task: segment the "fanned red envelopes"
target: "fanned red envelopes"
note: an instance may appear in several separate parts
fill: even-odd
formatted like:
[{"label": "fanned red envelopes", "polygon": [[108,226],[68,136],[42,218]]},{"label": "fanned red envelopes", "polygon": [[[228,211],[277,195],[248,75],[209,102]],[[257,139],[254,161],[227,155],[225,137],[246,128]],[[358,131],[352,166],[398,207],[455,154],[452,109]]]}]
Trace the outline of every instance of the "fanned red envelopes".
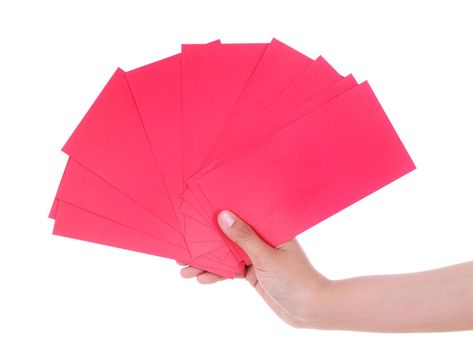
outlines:
[{"label": "fanned red envelopes", "polygon": [[411,171],[415,166],[367,82],[358,85],[353,76],[342,77],[320,56],[314,60],[274,39],[268,44],[185,44],[181,53],[127,72],[117,69],[63,148],[69,159],[50,212],[50,217],[55,219],[54,234],[178,260],[226,277],[234,277],[250,262],[247,255],[220,231],[216,222],[216,213],[225,208],[233,211],[253,226],[262,238],[272,246],[277,246]]},{"label": "fanned red envelopes", "polygon": [[191,181],[191,186],[197,186],[203,202],[209,202],[208,220],[213,223],[214,209],[220,210],[229,207],[239,213],[251,223],[263,239],[275,247],[296,235],[414,169],[412,162],[369,86],[365,82],[298,120],[270,137],[261,144],[255,146],[205,174]]}]

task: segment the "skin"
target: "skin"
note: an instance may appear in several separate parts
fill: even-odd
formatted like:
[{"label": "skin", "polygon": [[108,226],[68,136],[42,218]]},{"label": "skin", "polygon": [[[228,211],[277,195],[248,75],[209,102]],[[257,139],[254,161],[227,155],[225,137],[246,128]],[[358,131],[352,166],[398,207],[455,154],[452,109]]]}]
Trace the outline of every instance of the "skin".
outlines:
[{"label": "skin", "polygon": [[[282,320],[294,327],[379,332],[428,332],[473,330],[473,262],[465,263],[438,269],[415,273],[392,275],[368,276],[339,280],[329,280],[314,268],[295,239],[273,248],[260,239],[251,227],[230,211],[224,210],[218,215],[218,221],[222,231],[248,254],[252,264],[247,266],[243,278],[249,282],[268,305]],[[182,278],[196,278],[199,283],[210,284],[223,280],[224,278],[192,266],[184,266],[181,271]]]}]

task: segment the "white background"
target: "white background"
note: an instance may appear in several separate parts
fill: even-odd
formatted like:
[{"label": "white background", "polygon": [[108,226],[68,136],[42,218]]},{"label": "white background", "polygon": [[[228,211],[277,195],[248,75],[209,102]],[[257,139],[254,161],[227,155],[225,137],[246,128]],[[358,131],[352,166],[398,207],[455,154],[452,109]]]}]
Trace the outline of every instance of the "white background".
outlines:
[{"label": "white background", "polygon": [[59,150],[117,66],[128,70],[178,52],[180,43],[208,42],[219,38],[224,42],[269,42],[273,36],[314,58],[321,53],[342,74],[354,73],[359,82],[368,79],[419,169],[299,236],[315,267],[330,278],[424,270],[473,259],[472,186],[473,115],[472,10],[467,1],[392,1],[328,1],[324,4],[313,1],[129,1],[92,1],[2,1],[0,8],[0,349],[252,349],[257,347],[303,349],[391,349],[420,347],[434,349],[472,349],[473,332],[426,334],[377,334],[293,329],[281,322],[244,281],[234,280],[207,287],[181,278],[173,261],[51,235],[53,221],[46,218],[67,158]]}]

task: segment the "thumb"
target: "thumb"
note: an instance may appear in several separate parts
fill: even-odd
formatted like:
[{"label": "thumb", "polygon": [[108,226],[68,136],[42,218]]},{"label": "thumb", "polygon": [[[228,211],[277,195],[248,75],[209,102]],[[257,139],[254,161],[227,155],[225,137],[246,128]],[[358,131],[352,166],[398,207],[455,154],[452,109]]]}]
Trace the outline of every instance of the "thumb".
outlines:
[{"label": "thumb", "polygon": [[257,265],[264,261],[266,261],[270,258],[274,251],[274,249],[262,240],[249,225],[242,220],[233,213],[227,210],[222,210],[218,216],[218,223],[223,232],[233,241],[239,245],[246,253],[249,257],[253,264]]}]

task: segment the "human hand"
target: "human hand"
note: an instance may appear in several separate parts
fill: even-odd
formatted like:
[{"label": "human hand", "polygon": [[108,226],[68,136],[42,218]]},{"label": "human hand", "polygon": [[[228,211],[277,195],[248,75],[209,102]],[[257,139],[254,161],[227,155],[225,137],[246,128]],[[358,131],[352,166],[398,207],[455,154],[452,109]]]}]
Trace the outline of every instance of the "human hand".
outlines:
[{"label": "human hand", "polygon": [[[294,327],[303,328],[336,329],[379,332],[419,332],[473,330],[473,261],[433,270],[413,273],[357,277],[333,281],[326,278],[314,269],[295,239],[273,248],[260,239],[251,227],[234,214],[225,210],[218,215],[218,222],[223,232],[247,253],[252,263],[246,269],[243,277],[251,284],[275,313],[283,320]],[[185,278],[195,278],[201,283],[214,283],[225,278],[188,265],[181,270],[181,275]]]},{"label": "human hand", "polygon": [[[243,277],[251,284],[269,306],[282,320],[295,327],[302,327],[313,326],[321,313],[324,304],[323,300],[331,282],[314,269],[304,253],[298,242],[294,239],[274,248],[265,243],[250,226],[230,211],[224,210],[218,215],[218,223],[224,233],[244,250],[251,260],[252,264],[246,267]],[[224,280],[222,277],[192,266],[186,266],[181,271],[181,275],[185,278],[196,278],[198,282],[206,284]]]}]

